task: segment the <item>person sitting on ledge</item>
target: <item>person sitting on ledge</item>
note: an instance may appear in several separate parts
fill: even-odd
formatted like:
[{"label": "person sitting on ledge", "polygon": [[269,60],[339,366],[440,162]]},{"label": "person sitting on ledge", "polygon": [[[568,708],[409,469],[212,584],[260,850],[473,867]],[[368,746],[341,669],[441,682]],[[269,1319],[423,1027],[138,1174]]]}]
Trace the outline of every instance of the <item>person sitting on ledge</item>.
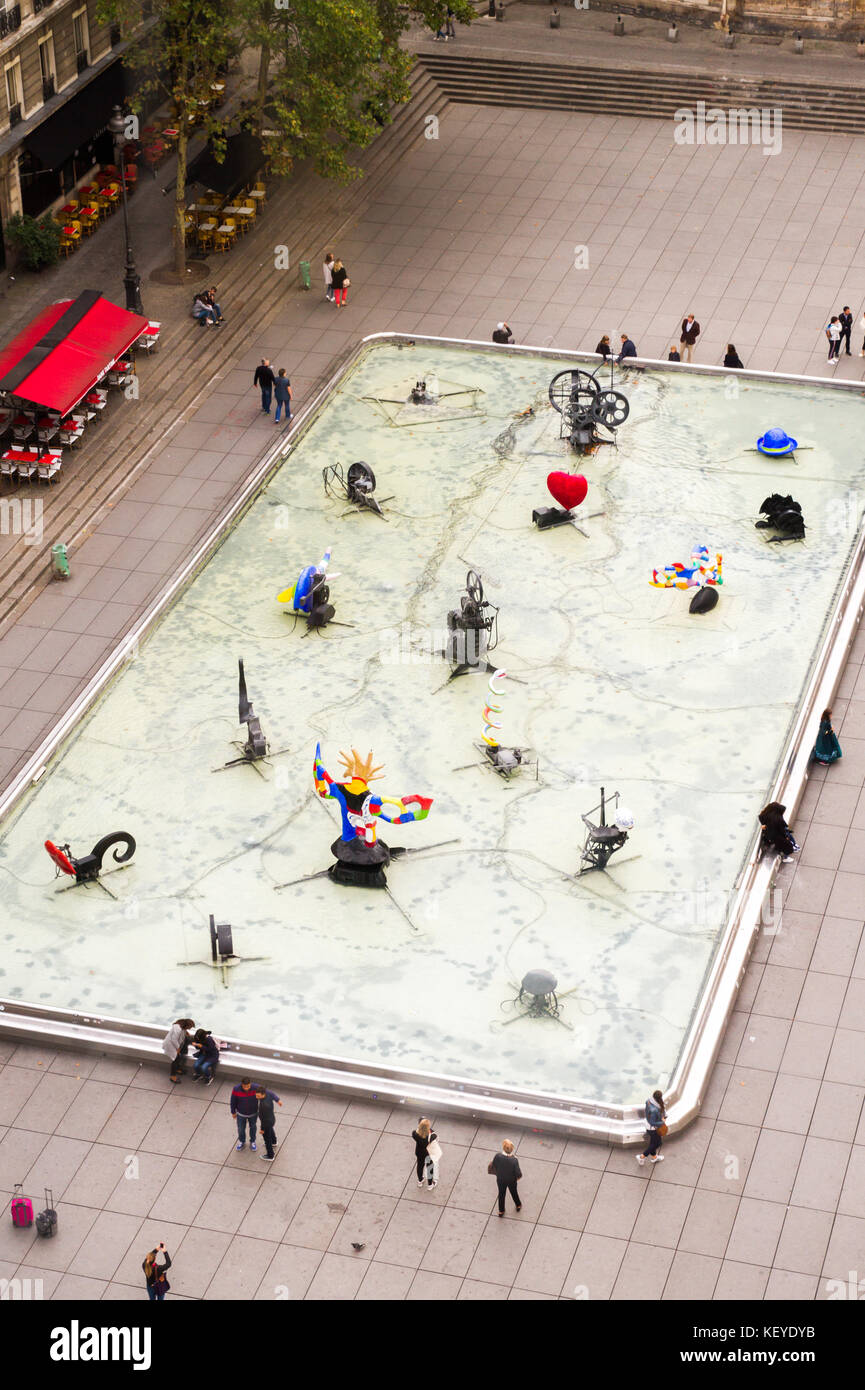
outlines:
[{"label": "person sitting on ledge", "polygon": [[507,322],[499,322],[496,327],[492,335],[492,342],[499,344],[513,344],[515,340]]},{"label": "person sitting on ledge", "polygon": [[625,332],[621,336],[621,349],[616,359],[617,364],[621,365],[622,361],[627,358],[637,358],[637,350],[635,344]]},{"label": "person sitting on ledge", "polygon": [[667,360],[671,362],[681,362],[681,357],[677,345],[671,345]]},{"label": "person sitting on ledge", "polygon": [[601,338],[595,348],[595,353],[602,355],[603,359],[605,363],[612,354],[612,348],[610,342],[609,335],[604,334]]},{"label": "person sitting on ledge", "polygon": [[784,863],[791,862],[792,858],[800,849],[784,817],[785,806],[777,802],[771,802],[759,814],[758,820],[763,827],[761,839],[761,849],[782,855]]}]

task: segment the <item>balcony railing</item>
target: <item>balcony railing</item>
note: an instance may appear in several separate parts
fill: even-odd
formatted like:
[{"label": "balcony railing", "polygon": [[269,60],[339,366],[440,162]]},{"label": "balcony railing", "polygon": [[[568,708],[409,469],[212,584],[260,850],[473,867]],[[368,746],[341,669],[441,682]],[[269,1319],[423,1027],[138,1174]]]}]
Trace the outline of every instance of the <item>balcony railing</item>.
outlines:
[{"label": "balcony railing", "polygon": [[19,4],[13,7],[0,12],[0,39],[20,28],[21,22],[21,9]]},{"label": "balcony railing", "polygon": [[89,56],[86,50],[76,53],[76,59],[77,71],[80,75],[89,65],[90,61]]},{"label": "balcony railing", "polygon": [[33,10],[34,14],[38,14],[49,7],[53,2],[53,0],[33,0]]},{"label": "balcony railing", "polygon": [[55,94],[55,77],[53,75],[42,78],[42,83],[43,103],[49,101]]},{"label": "balcony railing", "polygon": [[9,108],[9,115],[10,127],[13,127],[22,121],[22,112],[20,103],[17,103]]}]

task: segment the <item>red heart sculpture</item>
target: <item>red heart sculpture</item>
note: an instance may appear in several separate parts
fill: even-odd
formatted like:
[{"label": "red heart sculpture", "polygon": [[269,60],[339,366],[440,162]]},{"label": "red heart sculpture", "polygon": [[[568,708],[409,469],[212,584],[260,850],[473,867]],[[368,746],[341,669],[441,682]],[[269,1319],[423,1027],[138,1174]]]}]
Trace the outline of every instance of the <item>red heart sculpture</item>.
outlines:
[{"label": "red heart sculpture", "polygon": [[549,474],[547,478],[547,488],[557,503],[566,510],[570,510],[581,505],[587,494],[588,486],[586,478],[581,475],[573,475],[558,471]]}]

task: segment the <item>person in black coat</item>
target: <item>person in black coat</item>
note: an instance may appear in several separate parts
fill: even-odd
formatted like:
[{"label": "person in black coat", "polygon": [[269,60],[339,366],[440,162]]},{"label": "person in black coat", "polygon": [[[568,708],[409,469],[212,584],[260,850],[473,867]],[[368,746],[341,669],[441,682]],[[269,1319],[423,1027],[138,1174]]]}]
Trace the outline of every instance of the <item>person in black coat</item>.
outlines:
[{"label": "person in black coat", "polygon": [[[417,1180],[417,1185],[421,1188],[425,1187],[424,1176],[424,1171],[427,1155],[428,1146],[437,1136],[431,1129],[430,1121],[420,1116],[417,1129],[412,1131],[412,1137],[415,1142],[415,1149]],[[433,1186],[432,1181],[428,1185]]]},{"label": "person in black coat", "polygon": [[259,386],[261,390],[262,411],[269,414],[275,377],[268,358],[262,359],[254,374],[254,386]]},{"label": "person in black coat", "polygon": [[675,344],[671,345],[667,360],[671,362],[681,362],[681,356]]},{"label": "person in black coat", "polygon": [[763,827],[761,838],[761,849],[773,851],[783,856],[784,862],[790,862],[794,853],[799,851],[799,847],[784,817],[786,807],[782,804],[775,802],[768,804],[759,814],[758,820]]},{"label": "person in black coat", "polygon": [[505,1193],[510,1192],[518,1213],[522,1206],[519,1196],[517,1184],[522,1175],[519,1163],[515,1155],[513,1142],[505,1139],[502,1144],[502,1151],[496,1154],[489,1166],[488,1171],[496,1176],[498,1189],[498,1216],[503,1217],[505,1213]]},{"label": "person in black coat", "polygon": [[192,1038],[197,1050],[193,1066],[194,1080],[204,1080],[206,1086],[212,1083],[215,1068],[219,1061],[219,1046],[209,1030],[198,1029]]},{"label": "person in black coat", "polygon": [[845,347],[847,355],[851,355],[851,335],[853,320],[852,313],[849,306],[844,306],[842,313],[838,316],[841,327],[841,340]]},{"label": "person in black coat", "polygon": [[728,344],[723,366],[729,368],[742,369],[744,365],[740,359],[733,344]]},{"label": "person in black coat", "polygon": [[[167,1270],[171,1267],[172,1261],[162,1241],[156,1248],[148,1253],[142,1265],[149,1299],[153,1301],[163,1301],[170,1286],[166,1277]],[[160,1254],[165,1258],[162,1265],[157,1264],[157,1258]]]},{"label": "person in black coat", "polygon": [[596,353],[602,355],[605,363],[612,354],[612,350],[610,342],[609,335],[603,335],[595,349]]},{"label": "person in black coat", "polygon": [[497,324],[495,329],[492,334],[492,342],[499,344],[513,344],[515,340],[509,325],[503,321]]}]

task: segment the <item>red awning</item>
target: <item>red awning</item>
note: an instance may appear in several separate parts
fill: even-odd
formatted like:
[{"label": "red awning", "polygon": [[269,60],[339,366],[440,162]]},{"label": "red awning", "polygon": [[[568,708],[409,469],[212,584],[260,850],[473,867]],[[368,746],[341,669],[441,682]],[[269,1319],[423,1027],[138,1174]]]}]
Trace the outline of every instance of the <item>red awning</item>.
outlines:
[{"label": "red awning", "polygon": [[124,310],[92,291],[85,291],[75,300],[59,301],[41,312],[0,354],[0,391],[66,415],[88,393],[147,327],[148,319]]}]

